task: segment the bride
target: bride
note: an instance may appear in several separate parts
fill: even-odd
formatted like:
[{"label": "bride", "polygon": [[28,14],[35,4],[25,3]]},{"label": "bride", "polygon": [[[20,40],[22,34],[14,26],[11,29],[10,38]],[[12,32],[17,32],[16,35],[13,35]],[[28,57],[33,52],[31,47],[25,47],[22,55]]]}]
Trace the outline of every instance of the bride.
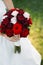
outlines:
[{"label": "bride", "polygon": [[[38,52],[32,45],[29,39],[27,38],[20,38],[20,35],[14,35],[14,36],[10,38],[5,35],[0,33],[0,65],[40,65],[41,61],[41,56]],[[8,9],[9,10],[13,8],[14,8],[12,1],[13,0],[6,0],[8,1],[4,0],[3,1],[1,0],[0,1],[0,25],[2,20],[3,14],[5,14],[7,10]],[[19,48],[20,49],[20,53],[16,52],[15,53],[15,48]],[[5,4],[4,5],[4,3],[5,3]],[[6,5],[6,6],[5,7],[5,5]],[[7,6],[7,9],[6,8]]]}]

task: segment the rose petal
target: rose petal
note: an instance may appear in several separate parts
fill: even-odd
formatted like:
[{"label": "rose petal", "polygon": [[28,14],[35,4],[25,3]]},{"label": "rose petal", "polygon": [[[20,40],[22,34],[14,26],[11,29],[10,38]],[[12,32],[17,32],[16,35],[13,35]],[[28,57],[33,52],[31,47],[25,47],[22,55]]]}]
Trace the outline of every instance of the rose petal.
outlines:
[{"label": "rose petal", "polygon": [[17,21],[16,17],[14,17],[11,19],[11,23],[15,24]]},{"label": "rose petal", "polygon": [[21,31],[20,37],[27,37],[28,33],[29,35],[29,30],[25,28],[23,28],[22,33]]},{"label": "rose petal", "polygon": [[26,18],[30,18],[30,14],[26,12],[24,12],[23,16]]},{"label": "rose petal", "polygon": [[11,15],[16,16],[17,16],[18,12],[19,11],[13,11],[11,14]]},{"label": "rose petal", "polygon": [[6,15],[2,17],[2,20],[8,17],[7,15]]},{"label": "rose petal", "polygon": [[13,30],[14,34],[16,35],[21,33],[22,31],[22,25],[18,23],[16,23],[15,25],[14,23]]}]

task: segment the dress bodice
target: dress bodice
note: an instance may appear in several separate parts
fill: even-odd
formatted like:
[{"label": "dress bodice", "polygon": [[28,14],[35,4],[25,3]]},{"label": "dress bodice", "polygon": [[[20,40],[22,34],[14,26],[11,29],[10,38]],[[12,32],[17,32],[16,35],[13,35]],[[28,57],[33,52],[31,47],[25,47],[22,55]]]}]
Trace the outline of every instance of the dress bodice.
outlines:
[{"label": "dress bodice", "polygon": [[0,10],[5,9],[6,9],[6,7],[4,3],[4,1],[0,0]]},{"label": "dress bodice", "polygon": [[0,21],[1,23],[2,17],[4,14],[5,12],[6,14],[6,7],[4,3],[4,1],[0,0]]}]

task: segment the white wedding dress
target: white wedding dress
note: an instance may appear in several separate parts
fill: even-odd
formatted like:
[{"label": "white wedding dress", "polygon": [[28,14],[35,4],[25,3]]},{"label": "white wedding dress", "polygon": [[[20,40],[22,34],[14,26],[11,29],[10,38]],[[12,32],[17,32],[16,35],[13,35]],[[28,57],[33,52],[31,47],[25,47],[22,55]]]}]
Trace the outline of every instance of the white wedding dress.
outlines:
[{"label": "white wedding dress", "polygon": [[[21,53],[20,54],[18,53],[14,53],[14,43],[16,42],[12,42],[5,38],[6,37],[0,36],[0,65],[40,65],[41,61],[41,56],[38,52],[32,45],[29,39],[27,38],[21,38],[20,41],[21,49]],[[2,17],[5,12],[6,12],[6,8],[2,0],[0,0],[0,22],[1,24]]]}]

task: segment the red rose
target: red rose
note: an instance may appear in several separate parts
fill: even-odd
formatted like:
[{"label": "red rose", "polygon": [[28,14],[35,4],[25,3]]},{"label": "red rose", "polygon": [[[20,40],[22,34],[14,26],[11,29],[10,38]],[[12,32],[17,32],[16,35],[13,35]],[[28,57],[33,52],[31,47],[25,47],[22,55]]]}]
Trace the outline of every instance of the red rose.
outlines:
[{"label": "red rose", "polygon": [[4,14],[7,15],[9,15],[7,16],[11,15],[11,13],[16,9],[11,9],[6,13]]},{"label": "red rose", "polygon": [[16,35],[21,33],[22,31],[22,25],[18,23],[14,24],[13,29],[15,35],[16,33]]},{"label": "red rose", "polygon": [[3,20],[1,24],[2,25],[6,25],[10,22],[8,18],[7,18],[3,19]]},{"label": "red rose", "polygon": [[27,18],[24,18],[24,20],[19,22],[20,23],[21,23],[23,27],[27,28],[29,26],[27,20]]},{"label": "red rose", "polygon": [[10,14],[15,10],[13,9],[9,10],[5,15],[7,15],[9,19],[10,19],[14,16]]},{"label": "red rose", "polygon": [[23,27],[27,28],[28,26],[27,18],[24,18],[23,25]]},{"label": "red rose", "polygon": [[23,28],[22,33],[21,31],[20,37],[27,37],[28,33],[29,35],[29,30],[25,28]]},{"label": "red rose", "polygon": [[5,29],[1,29],[1,33],[4,33],[5,35]]},{"label": "red rose", "polygon": [[6,29],[6,32],[5,32],[8,37],[12,37],[13,35],[13,30],[11,29]]},{"label": "red rose", "polygon": [[10,23],[6,26],[8,30],[9,29],[12,29],[13,28],[13,24],[11,23]]},{"label": "red rose", "polygon": [[30,17],[27,22],[28,22],[28,25],[32,25],[32,19]]},{"label": "red rose", "polygon": [[17,21],[21,22],[22,21],[24,20],[24,16],[20,14],[18,14],[17,17]]},{"label": "red rose", "polygon": [[5,33],[6,27],[2,22],[1,25],[1,33]]},{"label": "red rose", "polygon": [[0,33],[1,31],[1,24],[0,26]]},{"label": "red rose", "polygon": [[5,26],[1,26],[1,33],[5,33],[6,29],[6,27]]},{"label": "red rose", "polygon": [[24,14],[24,11],[21,9],[18,10],[19,14]]},{"label": "red rose", "polygon": [[9,23],[9,19],[7,18],[3,19],[3,20],[1,24],[1,33],[5,33],[6,29],[6,27]]}]

